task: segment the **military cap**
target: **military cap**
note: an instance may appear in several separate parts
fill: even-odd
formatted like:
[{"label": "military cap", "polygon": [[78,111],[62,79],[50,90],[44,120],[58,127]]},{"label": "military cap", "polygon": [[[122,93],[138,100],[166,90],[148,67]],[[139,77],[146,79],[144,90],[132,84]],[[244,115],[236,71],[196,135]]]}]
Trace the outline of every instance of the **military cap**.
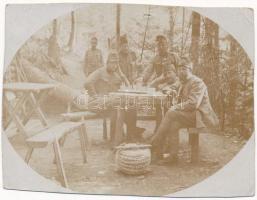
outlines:
[{"label": "military cap", "polygon": [[178,68],[183,67],[185,67],[191,70],[193,69],[193,65],[189,58],[190,57],[182,56],[180,59],[178,66]]},{"label": "military cap", "polygon": [[167,42],[167,40],[165,36],[161,35],[157,35],[156,38],[156,40],[158,43],[163,42]]}]

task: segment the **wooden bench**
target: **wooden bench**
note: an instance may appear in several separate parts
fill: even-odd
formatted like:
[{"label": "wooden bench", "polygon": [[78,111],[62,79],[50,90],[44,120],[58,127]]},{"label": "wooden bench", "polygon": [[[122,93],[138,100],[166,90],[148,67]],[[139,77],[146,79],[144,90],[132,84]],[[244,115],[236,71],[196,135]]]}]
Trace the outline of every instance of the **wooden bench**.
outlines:
[{"label": "wooden bench", "polygon": [[35,135],[26,139],[26,142],[29,147],[29,149],[25,158],[25,161],[28,163],[30,159],[33,152],[34,148],[42,148],[52,144],[53,146],[56,164],[58,169],[58,172],[61,178],[61,183],[64,187],[68,187],[68,184],[65,172],[64,170],[63,161],[60,148],[60,141],[65,135],[74,131],[78,131],[79,132],[81,147],[82,154],[84,163],[87,162],[86,147],[87,144],[86,139],[87,137],[85,127],[83,122],[62,122],[60,123],[47,129],[46,129]]}]

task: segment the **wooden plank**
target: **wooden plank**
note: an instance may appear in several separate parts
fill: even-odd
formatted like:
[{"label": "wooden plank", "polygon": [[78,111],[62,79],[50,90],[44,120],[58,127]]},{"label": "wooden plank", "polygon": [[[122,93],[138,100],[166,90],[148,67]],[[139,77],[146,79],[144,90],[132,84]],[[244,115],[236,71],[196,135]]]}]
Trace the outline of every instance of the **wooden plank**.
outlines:
[{"label": "wooden plank", "polygon": [[83,117],[85,119],[92,119],[99,118],[99,115],[96,113],[94,113],[89,111],[86,111],[82,112],[76,112],[62,113],[61,116],[66,120],[79,120]]},{"label": "wooden plank", "polygon": [[187,129],[189,133],[194,134],[195,134],[202,133],[200,134],[205,133],[216,133],[220,131],[217,129],[215,129],[204,127],[201,128],[189,128]]},{"label": "wooden plank", "polygon": [[61,185],[65,187],[68,187],[68,183],[66,175],[64,168],[63,161],[61,153],[59,144],[58,139],[56,139],[53,144],[53,147],[55,155],[56,163],[59,175],[60,175],[61,181]]},{"label": "wooden plank", "polygon": [[5,83],[3,86],[4,91],[12,91],[16,92],[21,91],[35,91],[45,90],[54,89],[56,86],[56,84],[37,83],[25,82],[14,82],[10,83]]}]

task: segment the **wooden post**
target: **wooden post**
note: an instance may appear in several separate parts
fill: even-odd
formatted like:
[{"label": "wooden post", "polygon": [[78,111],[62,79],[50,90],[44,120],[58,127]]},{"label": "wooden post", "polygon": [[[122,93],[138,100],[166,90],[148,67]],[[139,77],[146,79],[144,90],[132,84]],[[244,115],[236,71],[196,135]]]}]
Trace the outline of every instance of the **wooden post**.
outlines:
[{"label": "wooden post", "polygon": [[199,160],[199,133],[189,133],[189,142],[191,146],[191,163],[197,163]]},{"label": "wooden post", "polygon": [[105,116],[103,116],[103,139],[106,140],[108,139],[107,128],[107,120]]},{"label": "wooden post", "polygon": [[150,12],[150,5],[148,8],[148,13],[144,15],[148,16],[147,17],[147,19],[145,29],[143,41],[141,53],[140,58],[140,63],[142,61],[144,49],[146,37],[148,27],[149,21],[150,15],[151,17]]},{"label": "wooden post", "polygon": [[114,144],[114,146],[119,146],[117,145],[121,144],[124,139],[124,132],[123,128],[124,120],[124,116],[125,114],[123,109],[122,108],[118,108],[117,111],[117,116],[116,125],[115,132],[114,141],[115,139]]}]

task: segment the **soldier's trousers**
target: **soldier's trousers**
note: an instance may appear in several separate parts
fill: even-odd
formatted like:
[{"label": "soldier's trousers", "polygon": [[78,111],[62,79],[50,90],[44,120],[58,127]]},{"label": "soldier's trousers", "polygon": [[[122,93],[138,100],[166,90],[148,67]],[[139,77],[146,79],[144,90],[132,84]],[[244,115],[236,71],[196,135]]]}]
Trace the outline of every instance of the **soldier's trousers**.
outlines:
[{"label": "soldier's trousers", "polygon": [[165,143],[165,142],[169,137],[170,145],[170,155],[173,156],[177,156],[179,144],[179,130],[182,128],[187,128],[194,127],[195,125],[196,117],[195,112],[180,111],[174,110],[168,110],[165,115],[160,125],[157,130],[152,139],[152,151],[159,155],[162,155],[163,151],[163,147]]}]

